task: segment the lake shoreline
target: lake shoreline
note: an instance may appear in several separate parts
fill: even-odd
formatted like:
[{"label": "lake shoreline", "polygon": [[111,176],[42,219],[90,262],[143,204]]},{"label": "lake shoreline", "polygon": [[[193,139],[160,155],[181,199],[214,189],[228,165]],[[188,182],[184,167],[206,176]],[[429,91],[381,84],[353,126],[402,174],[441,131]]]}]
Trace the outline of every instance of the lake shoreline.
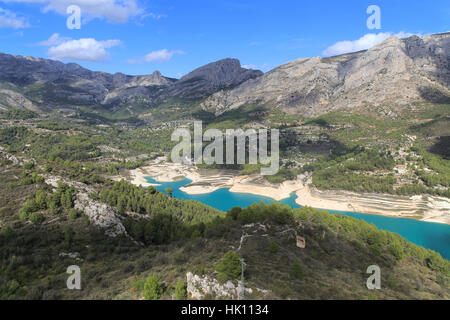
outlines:
[{"label": "lake shoreline", "polygon": [[146,177],[151,177],[157,182],[171,182],[186,178],[193,181],[179,190],[191,195],[207,194],[228,187],[230,192],[251,194],[268,197],[278,201],[289,198],[294,192],[297,196],[295,202],[299,205],[328,210],[353,212],[394,217],[415,219],[426,222],[432,222],[450,225],[450,199],[426,195],[409,197],[381,194],[358,193],[345,191],[321,191],[311,186],[311,180],[304,176],[299,176],[297,180],[286,181],[278,185],[271,184],[258,175],[240,175],[236,172],[224,170],[210,170],[203,172],[196,167],[182,164],[166,162],[166,158],[162,157],[152,161],[146,166],[129,171],[129,175],[116,177],[116,181],[124,178],[132,184],[147,187],[156,185],[147,181]]},{"label": "lake shoreline", "polygon": [[429,195],[406,197],[385,194],[363,193],[359,193],[344,191],[321,191],[307,184],[297,192],[297,196],[296,203],[302,206],[308,206],[328,210],[354,212],[392,217],[415,219],[421,221],[438,223],[450,225],[450,202],[447,198],[427,196]]}]

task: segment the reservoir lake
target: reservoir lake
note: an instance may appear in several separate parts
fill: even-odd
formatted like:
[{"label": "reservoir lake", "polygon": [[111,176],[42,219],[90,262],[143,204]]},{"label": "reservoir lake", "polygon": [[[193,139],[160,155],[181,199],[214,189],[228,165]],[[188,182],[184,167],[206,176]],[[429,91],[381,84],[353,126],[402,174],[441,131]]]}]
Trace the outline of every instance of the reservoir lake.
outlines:
[{"label": "reservoir lake", "polygon": [[[440,253],[445,259],[450,259],[450,225],[422,221],[406,218],[397,218],[371,214],[367,214],[352,212],[325,210],[335,214],[342,214],[364,220],[369,223],[373,223],[380,229],[391,231],[399,234],[411,242],[426,248],[434,250]],[[165,193],[165,188],[172,188],[174,197],[181,199],[198,201],[222,211],[226,211],[234,207],[245,207],[262,201],[267,204],[274,202],[278,202],[288,205],[293,208],[299,208],[302,207],[295,202],[297,195],[293,194],[288,198],[281,201],[276,201],[268,197],[244,193],[234,193],[229,191],[229,188],[223,188],[210,193],[198,195],[190,195],[180,190],[180,188],[191,183],[191,180],[185,179],[173,182],[158,182],[150,177],[145,177],[148,182],[155,185],[154,187],[160,191]]]}]

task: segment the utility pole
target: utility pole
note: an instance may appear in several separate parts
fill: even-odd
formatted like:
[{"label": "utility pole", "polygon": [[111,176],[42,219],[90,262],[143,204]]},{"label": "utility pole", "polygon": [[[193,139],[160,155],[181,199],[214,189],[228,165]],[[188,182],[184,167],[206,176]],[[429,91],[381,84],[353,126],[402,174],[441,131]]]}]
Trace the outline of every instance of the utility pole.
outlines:
[{"label": "utility pole", "polygon": [[248,265],[245,263],[243,258],[239,259],[239,260],[241,263],[241,281],[239,281],[238,286],[238,292],[239,300],[243,300],[245,299],[244,295],[245,291],[244,278],[244,266]]}]

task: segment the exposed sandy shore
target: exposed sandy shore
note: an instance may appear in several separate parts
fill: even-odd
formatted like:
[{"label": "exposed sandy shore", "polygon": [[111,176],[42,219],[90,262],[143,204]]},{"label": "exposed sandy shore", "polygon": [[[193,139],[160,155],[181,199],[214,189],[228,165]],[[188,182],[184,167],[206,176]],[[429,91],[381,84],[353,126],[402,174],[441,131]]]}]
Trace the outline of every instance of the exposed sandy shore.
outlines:
[{"label": "exposed sandy shore", "polygon": [[148,166],[146,166],[129,171],[129,176],[119,176],[114,179],[116,180],[125,179],[131,183],[135,185],[146,187],[152,186],[157,184],[152,184],[147,181],[145,177],[152,177],[158,182],[169,182],[176,181],[177,179],[185,177],[191,180],[197,180],[200,176],[196,168],[180,164],[173,163],[169,163],[165,162],[165,158],[162,157],[157,159],[150,162]]},{"label": "exposed sandy shore", "polygon": [[230,192],[254,194],[269,197],[278,201],[290,197],[291,193],[296,193],[298,197],[295,201],[300,205],[329,210],[346,211],[401,217],[415,218],[424,221],[450,224],[450,200],[446,198],[426,196],[403,197],[383,194],[364,194],[342,191],[320,191],[310,186],[310,182],[303,176],[294,181],[286,181],[278,185],[270,184],[258,175],[246,176],[239,176],[237,172],[221,170],[209,170],[204,172],[193,166],[166,162],[164,158],[158,158],[144,167],[130,171],[129,181],[135,185],[150,186],[145,178],[150,176],[159,182],[172,182],[184,177],[193,181],[179,190],[190,194],[207,194],[222,188],[230,188]]},{"label": "exposed sandy shore", "polygon": [[230,189],[231,192],[243,193],[247,193],[259,195],[269,197],[277,201],[288,198],[292,195],[291,194],[298,190],[302,186],[296,181],[286,181],[279,185],[261,185],[252,184],[252,182],[246,182],[252,179],[247,176],[240,181],[237,181]]},{"label": "exposed sandy shore", "polygon": [[383,215],[387,216],[415,218],[424,221],[450,224],[450,200],[446,198],[441,197],[421,196],[405,197],[383,194],[365,194],[342,191],[320,191],[309,185],[305,185],[297,193],[298,197],[296,201],[299,205],[330,210],[345,211]]},{"label": "exposed sandy shore", "polygon": [[166,163],[162,157],[152,162],[147,166],[130,171],[130,176],[128,180],[135,185],[141,185],[145,187],[152,185],[144,178],[151,176],[155,180],[159,182],[171,182],[184,177],[193,181],[188,185],[179,189],[191,195],[210,193],[222,188],[230,188],[230,192],[243,193],[249,193],[269,197],[278,201],[290,197],[291,194],[298,190],[302,186],[296,181],[287,181],[279,185],[274,185],[267,182],[258,175],[246,176],[248,175],[240,176],[236,175],[234,171],[218,170],[209,170],[205,173],[200,172],[196,167],[175,163]]}]

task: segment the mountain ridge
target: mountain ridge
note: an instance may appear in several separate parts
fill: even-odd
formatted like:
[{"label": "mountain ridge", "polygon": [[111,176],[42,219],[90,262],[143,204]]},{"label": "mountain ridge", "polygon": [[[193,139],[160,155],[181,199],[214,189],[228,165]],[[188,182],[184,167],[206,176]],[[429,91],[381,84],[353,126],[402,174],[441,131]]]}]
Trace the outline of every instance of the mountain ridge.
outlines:
[{"label": "mountain ridge", "polygon": [[[30,109],[37,110],[40,104],[48,104],[58,108],[57,104],[74,105],[83,104],[90,105],[97,104],[109,106],[113,108],[125,103],[131,103],[135,100],[140,99],[150,107],[156,103],[162,103],[166,100],[175,97],[196,99],[205,97],[221,89],[230,89],[249,79],[262,75],[261,71],[251,70],[242,68],[238,60],[228,58],[211,63],[196,69],[180,79],[165,77],[157,70],[148,75],[131,76],[120,73],[111,74],[99,71],[91,71],[75,63],[65,64],[59,61],[0,53],[0,96],[8,97],[0,101],[0,106],[4,109],[11,107],[24,107]],[[42,93],[48,93],[54,99],[47,99]],[[39,92],[33,90],[36,85]]]},{"label": "mountain ridge", "polygon": [[235,89],[216,93],[202,104],[202,108],[218,115],[247,104],[269,104],[274,107],[279,107],[287,112],[302,114],[310,117],[345,108],[350,109],[388,105],[394,108],[400,108],[413,102],[428,100],[439,100],[450,101],[450,33],[421,37],[415,36],[405,39],[400,39],[394,36],[368,50],[327,58],[318,57],[297,59],[272,70],[261,77],[246,82]]},{"label": "mountain ridge", "polygon": [[174,108],[188,108],[194,105],[216,116],[246,105],[263,105],[289,113],[312,117],[338,110],[375,110],[379,113],[393,117],[411,104],[423,102],[450,103],[450,32],[421,37],[415,36],[404,39],[392,37],[368,50],[331,57],[300,58],[289,62],[266,73],[241,67],[239,60],[227,58],[201,66],[179,79],[164,77],[158,70],[149,75],[131,76],[120,73],[111,74],[97,71],[91,71],[73,63],[66,64],[56,61],[37,58],[0,54],[0,108],[6,109],[14,107],[46,111],[56,109],[72,108],[81,104],[95,111],[97,107],[113,112],[124,109],[133,114],[148,111],[159,106],[168,106]]}]

